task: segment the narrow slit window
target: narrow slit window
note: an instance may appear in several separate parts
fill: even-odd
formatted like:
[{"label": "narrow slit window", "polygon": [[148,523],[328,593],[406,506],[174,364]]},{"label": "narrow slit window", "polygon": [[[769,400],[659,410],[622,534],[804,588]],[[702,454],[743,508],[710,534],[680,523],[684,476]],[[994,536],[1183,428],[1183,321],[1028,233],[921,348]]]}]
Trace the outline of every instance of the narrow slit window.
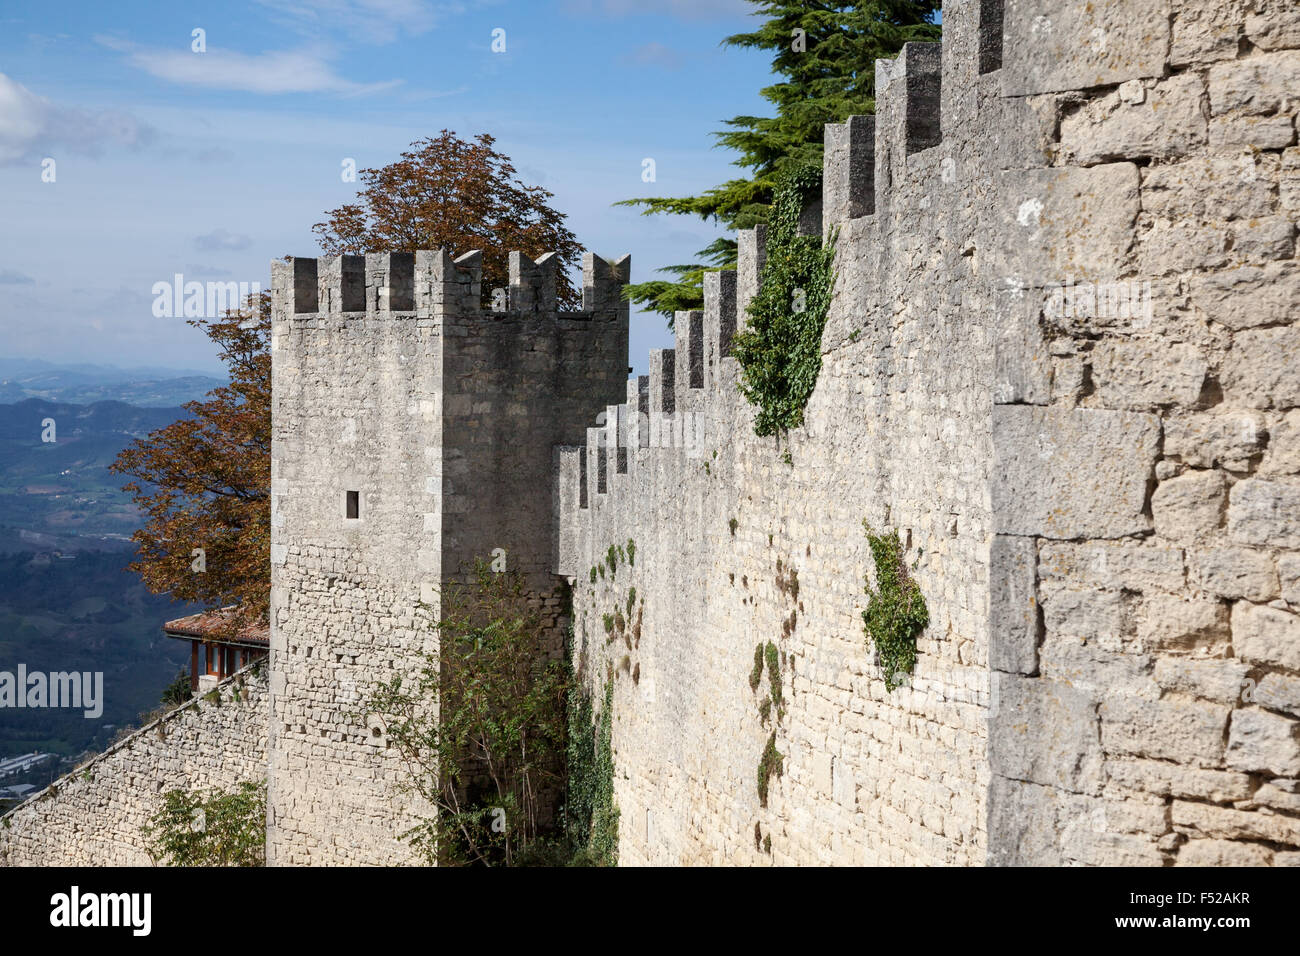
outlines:
[{"label": "narrow slit window", "polygon": [[359,492],[350,490],[346,492],[346,519],[359,519]]}]

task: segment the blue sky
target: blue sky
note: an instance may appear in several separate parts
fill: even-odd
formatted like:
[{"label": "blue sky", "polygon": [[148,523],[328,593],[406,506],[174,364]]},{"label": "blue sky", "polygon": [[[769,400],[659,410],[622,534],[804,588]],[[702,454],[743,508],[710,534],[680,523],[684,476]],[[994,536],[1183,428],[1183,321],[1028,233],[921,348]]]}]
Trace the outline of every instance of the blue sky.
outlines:
[{"label": "blue sky", "polygon": [[[466,137],[489,131],[525,181],[545,186],[584,246],[607,257],[632,253],[634,280],[652,279],[656,266],[689,260],[719,232],[709,224],[683,217],[646,217],[611,203],[639,195],[690,195],[731,177],[733,153],[713,148],[712,134],[732,115],[770,113],[757,91],[772,80],[767,55],[719,46],[720,39],[755,25],[744,0],[558,0],[554,2],[437,2],[433,0],[258,0],[242,3],[32,3],[0,17],[0,355],[66,361],[220,370],[207,340],[180,319],[154,317],[152,286],[181,272],[187,279],[269,283],[270,258],[319,253],[310,227],[357,190],[339,176],[345,158],[364,168],[389,163],[412,141],[447,127]],[[644,372],[648,348],[672,345],[660,316],[633,313],[630,364]],[[657,182],[641,182],[642,159],[655,159]],[[205,30],[206,53],[192,52],[194,29]],[[55,160],[55,182],[42,182],[42,162]],[[497,28],[505,30],[505,53],[490,49]]]}]

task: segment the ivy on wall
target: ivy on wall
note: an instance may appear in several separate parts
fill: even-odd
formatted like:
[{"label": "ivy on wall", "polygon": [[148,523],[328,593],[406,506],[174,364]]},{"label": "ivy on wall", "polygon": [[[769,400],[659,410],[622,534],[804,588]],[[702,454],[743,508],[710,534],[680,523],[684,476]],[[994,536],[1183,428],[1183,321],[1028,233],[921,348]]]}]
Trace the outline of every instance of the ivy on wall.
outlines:
[{"label": "ivy on wall", "polygon": [[766,257],[757,294],[748,306],[749,326],[732,338],[732,353],[741,365],[740,391],[758,410],[754,425],[757,436],[773,435],[802,424],[804,408],[814,389],[821,365],[821,340],[830,302],[833,279],[833,240],[823,245],[820,236],[806,236],[799,233],[799,218],[806,202],[819,193],[822,180],[821,168],[801,165],[783,177],[776,190],[770,216]]},{"label": "ivy on wall", "polygon": [[900,674],[911,674],[917,658],[916,638],[929,622],[927,605],[903,558],[903,547],[896,530],[876,535],[864,519],[863,524],[875,565],[876,584],[873,589],[869,577],[864,589],[869,599],[868,606],[862,613],[867,637],[876,646],[884,673],[887,689],[891,691],[900,684]]}]

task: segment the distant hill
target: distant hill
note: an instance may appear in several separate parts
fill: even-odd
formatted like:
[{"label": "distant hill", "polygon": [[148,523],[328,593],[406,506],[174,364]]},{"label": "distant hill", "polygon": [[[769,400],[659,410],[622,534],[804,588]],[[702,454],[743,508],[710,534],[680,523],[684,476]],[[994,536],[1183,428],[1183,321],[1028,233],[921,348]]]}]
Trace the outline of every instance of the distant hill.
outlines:
[{"label": "distant hill", "polygon": [[0,402],[16,403],[29,398],[80,404],[89,404],[102,401],[120,401],[143,407],[173,407],[201,398],[212,389],[225,383],[223,379],[197,370],[144,367],[124,369],[90,364],[60,365],[32,359],[0,359]]},{"label": "distant hill", "polygon": [[[122,548],[124,539],[140,526],[140,516],[121,486],[126,479],[108,472],[107,467],[128,443],[187,415],[182,408],[141,408],[113,400],[86,405],[29,399],[13,404],[0,404],[0,553],[43,548],[71,550]],[[54,419],[56,442],[41,441],[44,420]]]}]

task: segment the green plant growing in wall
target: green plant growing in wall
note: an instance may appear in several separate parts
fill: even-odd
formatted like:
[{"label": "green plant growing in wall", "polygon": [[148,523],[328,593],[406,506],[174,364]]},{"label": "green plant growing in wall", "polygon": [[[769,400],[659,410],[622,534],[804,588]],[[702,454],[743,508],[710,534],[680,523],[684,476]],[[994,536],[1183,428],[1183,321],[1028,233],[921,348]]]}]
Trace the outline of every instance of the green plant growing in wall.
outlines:
[{"label": "green plant growing in wall", "polygon": [[633,539],[629,538],[627,544],[626,552],[628,560],[628,564],[631,566],[635,566],[635,560],[636,546]]},{"label": "green plant growing in wall", "polygon": [[597,579],[597,568],[593,565],[590,570],[590,583],[594,585]]},{"label": "green plant growing in wall", "polygon": [[919,587],[903,559],[903,548],[896,530],[879,534],[874,533],[865,519],[863,523],[875,566],[876,585],[873,589],[869,576],[864,589],[869,599],[867,607],[862,613],[867,637],[877,647],[888,690],[892,691],[900,684],[899,675],[912,673],[917,657],[916,638],[929,623],[928,608]]},{"label": "green plant growing in wall", "polygon": [[614,799],[613,786],[612,723],[613,685],[607,683],[603,708],[597,721],[594,715],[591,699],[579,682],[573,681],[568,692],[567,792],[562,815],[565,832],[571,845],[578,849],[572,863],[612,867],[617,861],[619,812]]},{"label": "green plant growing in wall", "polygon": [[617,565],[617,550],[612,543],[607,550],[606,561],[611,577],[614,575]]},{"label": "green plant growing in wall", "polygon": [[748,307],[748,326],[732,338],[732,353],[741,365],[740,391],[757,410],[753,430],[760,436],[778,434],[802,424],[805,405],[813,392],[821,366],[821,339],[829,308],[833,281],[834,235],[824,245],[820,236],[801,236],[798,223],[806,202],[821,193],[822,170],[816,165],[800,165],[783,174],[775,190],[768,225],[767,250],[758,292]]},{"label": "green plant growing in wall", "polygon": [[162,806],[142,829],[149,854],[154,861],[176,866],[263,866],[265,861],[266,819],[266,783],[242,782],[232,791],[209,790],[191,791],[173,789],[164,794]]},{"label": "green plant growing in wall", "polygon": [[764,646],[761,642],[755,646],[754,657],[754,663],[749,678],[749,684],[752,691],[756,691],[761,682],[764,659]]},{"label": "green plant growing in wall", "polygon": [[636,600],[636,587],[631,587],[628,594],[626,602],[626,607],[627,617],[630,619],[632,615]]},{"label": "green plant growing in wall", "polygon": [[439,595],[440,615],[429,624],[438,634],[438,650],[425,653],[420,672],[404,681],[400,675],[376,687],[360,704],[351,719],[365,726],[374,714],[382,723],[383,742],[408,770],[398,784],[434,810],[401,835],[430,864],[519,865],[552,848],[543,794],[562,781],[567,728],[563,708],[570,675],[568,661],[553,658],[551,633],[519,571],[493,572],[487,562],[479,561],[467,580],[443,583]]},{"label": "green plant growing in wall", "polygon": [[738,526],[738,521],[735,517],[731,517],[728,523],[731,535],[734,537]]},{"label": "green plant growing in wall", "polygon": [[782,691],[779,652],[775,644],[769,641],[765,646],[765,657],[769,678],[771,701],[773,706],[777,708],[778,718],[783,713],[782,706]]},{"label": "green plant growing in wall", "polygon": [[757,788],[761,806],[767,808],[769,786],[773,777],[780,778],[783,774],[783,755],[777,750],[775,729],[770,735],[763,752],[757,771]]}]

